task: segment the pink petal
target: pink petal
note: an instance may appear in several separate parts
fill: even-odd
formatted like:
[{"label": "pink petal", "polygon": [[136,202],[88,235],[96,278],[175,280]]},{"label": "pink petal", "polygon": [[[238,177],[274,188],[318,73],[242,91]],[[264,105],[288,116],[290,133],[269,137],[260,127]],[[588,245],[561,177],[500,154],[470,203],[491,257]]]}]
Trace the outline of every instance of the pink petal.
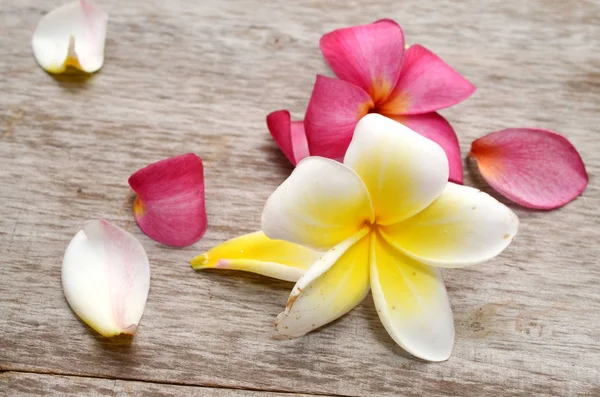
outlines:
[{"label": "pink petal", "polygon": [[432,140],[440,145],[444,150],[448,158],[449,166],[449,179],[451,182],[463,184],[463,170],[459,144],[457,137],[453,129],[446,119],[437,113],[433,112],[420,115],[402,116],[392,116],[393,119],[405,125],[416,132]]},{"label": "pink petal", "polygon": [[304,121],[297,121],[291,122],[290,112],[286,110],[279,110],[269,114],[266,119],[269,131],[279,147],[291,163],[295,166],[302,159],[310,155],[304,127]]},{"label": "pink petal", "polygon": [[412,45],[406,52],[399,80],[388,100],[377,108],[378,112],[386,115],[393,114],[397,115],[404,114],[418,114],[431,112],[454,105],[468,98],[475,90],[475,86],[469,82],[437,56],[425,48],[419,45]]},{"label": "pink petal", "polygon": [[496,190],[506,197],[526,207],[538,209],[552,209],[562,206],[571,201],[583,192],[588,182],[588,176],[581,158],[574,146],[564,137],[552,131],[528,128],[513,128],[491,133],[473,142],[470,155],[476,159],[481,173],[485,180]]},{"label": "pink petal", "polygon": [[316,80],[306,114],[304,123],[309,146],[312,155],[326,157],[338,160],[342,159],[351,141],[356,124],[374,105],[370,96],[361,88],[345,81],[318,75]]},{"label": "pink petal", "polygon": [[128,179],[131,187],[138,195],[134,203],[134,215],[139,226],[149,237],[161,243],[172,246],[187,246],[196,242],[204,235],[207,225],[207,219],[205,208],[203,165],[201,159],[194,153],[190,153],[162,160],[139,170]]},{"label": "pink petal", "polygon": [[404,37],[401,27],[393,21],[387,20],[380,20],[375,23],[339,29],[324,35],[320,41],[321,50],[327,62],[336,75],[341,79],[359,86],[369,94],[377,104],[388,97],[397,81],[400,74],[404,52]]}]

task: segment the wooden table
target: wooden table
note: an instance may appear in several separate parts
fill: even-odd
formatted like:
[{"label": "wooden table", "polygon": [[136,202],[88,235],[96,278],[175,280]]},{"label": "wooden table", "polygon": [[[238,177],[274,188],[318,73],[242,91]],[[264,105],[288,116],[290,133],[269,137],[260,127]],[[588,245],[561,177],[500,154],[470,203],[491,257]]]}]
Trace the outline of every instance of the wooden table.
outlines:
[{"label": "wooden table", "polygon": [[[97,0],[110,15],[105,68],[87,81],[50,77],[37,66],[31,54],[30,37],[39,17],[63,0],[1,0],[0,21],[0,343],[0,394],[4,396],[58,395],[65,396],[295,396],[600,396],[600,189],[596,177],[600,169],[600,4],[597,0],[433,1],[414,0],[265,2],[258,0],[223,1]],[[456,128],[465,155],[475,137],[507,127],[532,126],[556,130],[567,136],[581,152],[592,180],[582,197],[555,212],[536,212],[514,207],[521,219],[521,231],[511,247],[497,259],[476,268],[444,271],[456,322],[456,345],[450,361],[426,364],[407,355],[389,338],[378,319],[370,298],[344,318],[304,337],[290,340],[278,336],[272,324],[285,303],[291,284],[249,274],[193,271],[188,262],[193,256],[226,239],[258,229],[263,202],[292,170],[267,133],[265,115],[283,107],[302,118],[316,73],[330,74],[317,47],[321,34],[339,27],[369,22],[386,16],[402,23],[409,43],[422,43],[445,59],[479,88],[467,102],[443,112]],[[101,338],[76,318],[63,296],[60,279],[63,250],[85,220],[104,218],[132,232],[145,246],[151,262],[151,293],[136,338]],[[126,181],[130,174],[153,161],[191,151],[201,155],[205,164],[209,230],[200,243],[185,249],[170,249],[151,240],[138,230],[131,213],[132,194]],[[469,165],[465,183],[490,191]]]}]

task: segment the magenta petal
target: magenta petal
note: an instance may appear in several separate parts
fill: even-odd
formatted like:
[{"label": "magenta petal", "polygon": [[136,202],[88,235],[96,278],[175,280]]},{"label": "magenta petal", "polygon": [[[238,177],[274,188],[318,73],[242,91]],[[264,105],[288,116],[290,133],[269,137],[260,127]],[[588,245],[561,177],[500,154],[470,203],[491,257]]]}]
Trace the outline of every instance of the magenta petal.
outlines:
[{"label": "magenta petal", "polygon": [[496,190],[509,199],[526,207],[537,209],[552,209],[562,206],[571,201],[583,192],[588,182],[588,176],[581,158],[574,146],[564,137],[552,131],[528,128],[513,128],[491,133],[473,142],[470,155],[477,160],[479,170],[486,181]]},{"label": "magenta petal", "polygon": [[345,81],[318,75],[316,80],[306,114],[304,124],[311,155],[327,157],[338,160],[342,159],[351,141],[356,124],[374,105],[370,96],[361,88]]},{"label": "magenta petal", "polygon": [[432,52],[419,45],[413,45],[406,51],[400,77],[392,93],[384,104],[378,106],[378,111],[385,115],[418,114],[436,111],[456,104],[468,98],[475,90],[475,86],[468,81]]},{"label": "magenta petal", "polygon": [[396,116],[392,118],[408,127],[418,133],[432,140],[440,145],[444,150],[448,158],[449,166],[449,180],[454,183],[463,184],[463,173],[462,158],[460,153],[460,149],[457,137],[453,129],[446,119],[437,113],[433,112],[428,114],[405,116]]},{"label": "magenta petal", "polygon": [[292,164],[295,165],[304,158],[310,155],[304,127],[304,121],[297,121],[291,122],[290,112],[286,110],[279,110],[269,114],[266,119],[269,131],[281,150]]},{"label": "magenta petal", "polygon": [[202,160],[197,155],[190,153],[158,161],[136,172],[129,179],[130,186],[138,195],[134,203],[134,216],[141,230],[151,238],[161,243],[172,246],[188,246],[198,241],[205,233],[207,226],[207,218],[205,210],[204,181]]},{"label": "magenta petal", "polygon": [[320,48],[327,62],[336,75],[341,79],[356,85],[368,92],[376,103],[386,99],[395,85],[401,70],[404,51],[404,37],[401,27],[396,23],[390,20],[380,20],[375,23],[339,29],[326,34],[320,39]]}]

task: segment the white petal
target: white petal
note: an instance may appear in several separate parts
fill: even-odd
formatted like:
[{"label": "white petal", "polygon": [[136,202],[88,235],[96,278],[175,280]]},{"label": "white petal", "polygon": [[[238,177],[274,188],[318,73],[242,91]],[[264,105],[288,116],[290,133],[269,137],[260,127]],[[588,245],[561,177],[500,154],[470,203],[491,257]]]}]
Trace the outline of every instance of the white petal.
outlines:
[{"label": "white petal", "polygon": [[65,252],[62,269],[62,281],[64,293],[69,304],[76,314],[91,327],[104,336],[114,336],[122,333],[134,334],[143,313],[149,289],[150,277],[149,263],[145,250],[133,235],[106,221],[88,221],[71,241]]},{"label": "white petal", "polygon": [[365,231],[329,250],[313,267],[318,267],[320,272],[313,270],[314,274],[302,279],[297,283],[288,300],[285,311],[279,314],[276,324],[278,330],[282,335],[297,337],[305,334],[334,320],[351,310],[362,301],[369,291],[369,239]]},{"label": "white petal", "polygon": [[398,224],[381,228],[382,235],[395,247],[414,259],[434,266],[447,267],[461,267],[484,262],[500,254],[510,243],[517,233],[519,222],[518,217],[510,209],[487,194],[470,187],[449,183],[442,195],[427,208],[418,214]]},{"label": "white petal", "polygon": [[411,216],[424,209],[442,193],[448,180],[449,170],[448,161],[444,151],[437,143],[424,137],[392,119],[373,113],[365,116],[358,122],[350,145],[344,159],[344,163],[356,171],[367,187],[373,204],[377,224],[382,225],[394,224]]},{"label": "white petal", "polygon": [[34,56],[42,68],[51,73],[61,73],[65,71],[67,66],[72,66],[89,73],[95,72],[102,67],[104,60],[104,52],[108,15],[98,8],[85,0],[81,0],[66,4],[55,9],[41,18],[34,32],[32,39],[32,45]]},{"label": "white petal", "polygon": [[438,269],[417,262],[397,251],[382,239],[373,236],[371,244],[371,287],[376,308],[383,325],[394,341],[411,354],[428,361],[444,361],[450,357],[454,342],[454,327],[452,313],[443,281]]},{"label": "white petal", "polygon": [[368,193],[363,183],[353,170],[335,161],[318,157],[308,157],[300,162],[290,176],[268,199],[262,214],[262,229],[269,238],[284,240],[322,251],[327,250],[359,231],[366,223],[373,220],[373,213]]},{"label": "white petal", "polygon": [[194,258],[191,262],[194,269],[223,269],[247,271],[287,281],[297,281],[305,272],[323,253],[311,250],[302,246],[281,240],[272,240],[265,236],[263,232],[254,232],[227,241]]}]

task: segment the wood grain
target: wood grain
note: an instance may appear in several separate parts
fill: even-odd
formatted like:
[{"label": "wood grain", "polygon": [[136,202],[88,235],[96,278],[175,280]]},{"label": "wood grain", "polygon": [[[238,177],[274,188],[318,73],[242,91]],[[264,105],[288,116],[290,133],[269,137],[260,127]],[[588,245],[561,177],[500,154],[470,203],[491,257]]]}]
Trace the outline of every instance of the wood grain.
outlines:
[{"label": "wood grain", "polygon": [[174,397],[178,396],[193,397],[309,397],[305,394],[276,393],[253,391],[187,386],[131,381],[115,380],[81,377],[12,372],[5,372],[0,374],[0,396],[13,397],[29,397],[55,395],[59,395],[63,397],[132,397],[136,396],[153,397]]},{"label": "wood grain", "polygon": [[[178,0],[97,1],[110,15],[105,68],[87,81],[49,76],[38,68],[31,54],[29,40],[38,18],[63,0],[1,0],[0,23],[0,370],[34,372],[189,385],[351,396],[456,396],[600,396],[600,230],[599,224],[600,118],[600,4],[593,0],[476,1],[346,0],[193,2]],[[299,339],[280,338],[271,324],[284,306],[291,284],[246,274],[191,271],[188,259],[223,240],[258,229],[263,201],[292,170],[269,137],[264,118],[268,112],[285,107],[302,118],[316,73],[331,75],[317,49],[320,35],[334,28],[368,22],[385,17],[401,22],[409,43],[421,43],[439,55],[479,87],[475,95],[463,104],[443,112],[457,130],[464,154],[475,137],[507,127],[532,126],[556,130],[566,135],[581,152],[591,178],[583,197],[554,212],[533,212],[514,207],[521,219],[521,229],[513,245],[500,257],[477,268],[444,271],[456,322],[456,345],[450,361],[438,364],[424,363],[408,356],[388,337],[376,315],[371,298],[341,320]],[[103,339],[82,324],[70,310],[61,292],[60,269],[64,248],[86,219],[109,219],[135,234],[146,248],[151,262],[152,279],[148,305],[135,339]],[[126,182],[130,174],[153,161],[191,151],[201,155],[205,163],[209,232],[196,246],[173,250],[153,242],[139,231],[130,213],[132,195]],[[468,162],[466,183],[489,191]]]}]

